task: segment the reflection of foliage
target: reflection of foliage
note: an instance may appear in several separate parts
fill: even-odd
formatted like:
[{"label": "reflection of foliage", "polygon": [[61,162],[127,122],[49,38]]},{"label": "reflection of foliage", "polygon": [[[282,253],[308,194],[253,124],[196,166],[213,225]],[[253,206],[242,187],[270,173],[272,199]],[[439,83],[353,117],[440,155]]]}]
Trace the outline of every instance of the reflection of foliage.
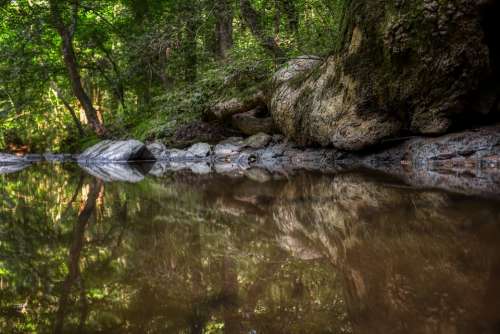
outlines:
[{"label": "reflection of foliage", "polygon": [[273,230],[255,223],[252,218],[231,218],[212,209],[195,189],[183,187],[176,183],[156,183],[149,179],[138,185],[108,184],[96,199],[95,209],[85,224],[76,277],[71,276],[81,210],[91,198],[93,180],[76,178],[59,166],[54,173],[45,168],[33,168],[16,175],[3,176],[2,196],[9,198],[0,209],[0,276],[2,284],[0,291],[0,332],[51,332],[62,314],[64,330],[72,332],[83,326],[87,331],[126,332],[196,332],[198,327],[208,333],[219,333],[238,325],[238,331],[255,329],[259,332],[285,331],[291,333],[335,332],[331,317],[343,319],[343,305],[336,289],[332,272],[322,261],[306,262],[290,258],[276,243]]},{"label": "reflection of foliage", "polygon": [[416,191],[353,174],[342,174],[334,176],[300,175],[289,181],[280,180],[262,184],[239,178],[196,176],[180,173],[157,180],[147,179],[136,185],[114,183],[104,185],[89,177],[80,178],[71,168],[57,166],[54,170],[39,166],[14,175],[2,176],[0,216],[0,333],[50,332],[59,328],[61,332],[160,333],[282,333],[324,333],[379,332],[404,332],[404,325],[419,329],[437,321],[461,332],[476,332],[473,326],[498,321],[498,314],[485,316],[487,310],[498,310],[499,236],[497,202],[460,197],[432,191]]}]

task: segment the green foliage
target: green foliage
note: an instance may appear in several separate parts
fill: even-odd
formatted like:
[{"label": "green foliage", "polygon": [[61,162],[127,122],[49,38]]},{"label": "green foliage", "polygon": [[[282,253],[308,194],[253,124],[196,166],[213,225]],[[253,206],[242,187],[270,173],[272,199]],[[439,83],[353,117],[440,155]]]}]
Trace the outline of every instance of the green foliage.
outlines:
[{"label": "green foliage", "polygon": [[[201,117],[206,109],[215,101],[235,96],[242,97],[264,87],[280,62],[287,59],[274,59],[252,33],[242,16],[238,2],[229,1],[228,15],[233,15],[232,34],[233,46],[224,60],[216,52],[218,40],[214,32],[217,24],[216,2],[222,0],[184,0],[162,1],[112,0],[106,1],[82,0],[76,12],[72,10],[73,1],[61,0],[63,21],[69,25],[76,21],[73,43],[83,86],[93,105],[100,113],[111,137],[137,137],[141,139],[151,139],[170,135],[177,126]],[[61,40],[54,26],[50,9],[46,1],[7,1],[0,9],[0,150],[17,149],[36,151],[76,151],[91,140],[79,138],[74,121],[62,99],[75,110],[77,115],[85,123],[78,100],[74,96],[61,51]],[[273,38],[288,58],[304,54],[326,55],[336,48],[345,0],[321,0],[277,1],[251,0],[264,34]],[[59,97],[54,93],[53,83],[62,91]]]}]

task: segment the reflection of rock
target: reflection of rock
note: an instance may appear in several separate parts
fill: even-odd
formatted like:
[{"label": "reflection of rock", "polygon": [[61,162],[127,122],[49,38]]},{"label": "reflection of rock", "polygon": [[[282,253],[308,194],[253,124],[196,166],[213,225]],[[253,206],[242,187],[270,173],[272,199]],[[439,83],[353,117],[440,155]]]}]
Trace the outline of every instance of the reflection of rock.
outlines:
[{"label": "reflection of rock", "polygon": [[0,174],[7,174],[16,172],[20,171],[24,169],[30,165],[29,160],[25,159],[25,157],[20,157],[15,155],[0,153]]},{"label": "reflection of rock", "polygon": [[[434,327],[440,324],[449,328],[450,333],[478,331],[467,327],[469,323],[480,324],[489,304],[487,298],[499,298],[498,294],[484,299],[492,277],[498,280],[500,261],[500,214],[495,205],[479,198],[475,199],[433,191],[415,190],[383,178],[341,173],[333,177],[305,175],[285,185],[272,206],[273,220],[281,232],[276,238],[284,250],[303,260],[315,258],[320,255],[329,260],[342,276],[344,283],[345,297],[355,332],[386,333],[414,333],[441,332]],[[500,320],[500,316],[496,315],[495,321]]]},{"label": "reflection of rock", "polygon": [[[381,152],[369,153],[347,153],[331,148],[305,148],[285,140],[282,136],[260,133],[245,139],[238,137],[231,137],[213,147],[204,143],[195,144],[186,150],[166,148],[163,144],[156,143],[145,146],[138,141],[101,142],[80,155],[79,161],[124,161],[149,158],[166,163],[153,170],[152,175],[161,175],[161,170],[167,171],[192,170],[196,173],[206,173],[213,172],[244,176],[246,170],[253,168],[266,169],[269,173],[285,175],[301,170],[317,171],[330,173],[361,167],[379,170],[402,178],[409,184],[420,187],[432,187],[469,194],[477,194],[500,195],[500,126],[492,126],[473,131],[466,131],[434,138],[415,138],[390,148],[385,147]],[[8,155],[8,159],[23,159]]]},{"label": "reflection of rock", "polygon": [[212,170],[210,165],[205,161],[190,161],[168,162],[158,162],[154,163],[149,171],[149,174],[158,177],[160,177],[170,172],[177,172],[181,171],[188,170],[195,174],[209,174]]},{"label": "reflection of rock", "polygon": [[134,183],[142,181],[144,178],[144,173],[142,170],[143,165],[139,165],[124,163],[112,163],[90,164],[79,163],[80,167],[90,174],[106,182],[118,181]]},{"label": "reflection of rock", "polygon": [[260,168],[252,168],[245,171],[244,175],[248,178],[254,181],[262,183],[268,182],[272,180],[272,176],[266,169]]},{"label": "reflection of rock", "polygon": [[47,153],[43,155],[43,159],[48,162],[53,162],[58,163],[74,161],[74,156],[70,154],[61,154]]},{"label": "reflection of rock", "polygon": [[138,160],[149,160],[153,158],[144,144],[136,140],[116,141],[105,140],[89,148],[78,156],[78,161],[107,161],[122,162]]},{"label": "reflection of rock", "polygon": [[43,154],[28,154],[24,156],[24,159],[26,159],[26,161],[34,163],[35,162],[41,162],[45,159]]},{"label": "reflection of rock", "polygon": [[1,164],[0,162],[0,175],[2,174],[6,174],[18,172],[26,168],[31,165],[28,163],[22,162],[24,163],[6,164]]},{"label": "reflection of rock", "polygon": [[[494,126],[480,129],[475,131],[467,131],[435,138],[417,138],[385,151],[360,158],[362,165],[372,169],[376,169],[403,178],[407,183],[417,187],[438,188],[468,194],[500,195],[500,126]],[[401,164],[402,160],[405,164]]]}]

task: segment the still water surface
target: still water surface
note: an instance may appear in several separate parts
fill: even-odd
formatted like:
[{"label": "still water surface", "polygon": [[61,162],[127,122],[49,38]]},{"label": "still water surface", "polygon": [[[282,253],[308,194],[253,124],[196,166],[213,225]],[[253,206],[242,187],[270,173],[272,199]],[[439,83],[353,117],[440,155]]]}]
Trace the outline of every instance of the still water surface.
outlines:
[{"label": "still water surface", "polygon": [[138,183],[105,183],[85,173],[76,166],[38,165],[19,172],[0,176],[0,333],[375,333],[499,333],[500,326],[500,201],[490,197],[473,197],[432,190],[417,190],[386,177],[358,172],[329,175],[303,173],[262,182],[243,177],[212,175],[201,176],[185,172],[169,174],[160,178],[147,178]]}]

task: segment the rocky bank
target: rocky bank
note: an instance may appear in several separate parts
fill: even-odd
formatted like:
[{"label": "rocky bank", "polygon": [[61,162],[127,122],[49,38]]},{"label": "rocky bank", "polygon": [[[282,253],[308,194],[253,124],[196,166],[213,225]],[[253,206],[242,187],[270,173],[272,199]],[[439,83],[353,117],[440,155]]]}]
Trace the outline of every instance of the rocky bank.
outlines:
[{"label": "rocky bank", "polygon": [[[219,102],[209,109],[207,118],[232,127],[249,138],[231,137],[216,144],[197,143],[186,149],[171,149],[160,143],[145,144],[135,140],[104,141],[77,156],[55,155],[19,157],[0,154],[2,169],[6,172],[39,160],[60,161],[75,160],[88,171],[106,180],[138,181],[146,174],[161,175],[169,171],[189,169],[196,173],[245,173],[256,168],[262,171],[253,175],[264,180],[271,174],[304,169],[325,172],[356,168],[368,168],[391,173],[416,186],[450,188],[459,192],[500,193],[499,172],[500,144],[500,121],[500,78],[499,74],[500,44],[494,34],[500,26],[497,16],[500,12],[499,0],[416,0],[361,1],[353,0],[345,7],[342,35],[337,51],[325,59],[313,56],[303,56],[292,60],[274,74],[270,91],[256,93],[243,100],[236,98]],[[149,162],[149,167],[125,166],[124,162]]]}]

